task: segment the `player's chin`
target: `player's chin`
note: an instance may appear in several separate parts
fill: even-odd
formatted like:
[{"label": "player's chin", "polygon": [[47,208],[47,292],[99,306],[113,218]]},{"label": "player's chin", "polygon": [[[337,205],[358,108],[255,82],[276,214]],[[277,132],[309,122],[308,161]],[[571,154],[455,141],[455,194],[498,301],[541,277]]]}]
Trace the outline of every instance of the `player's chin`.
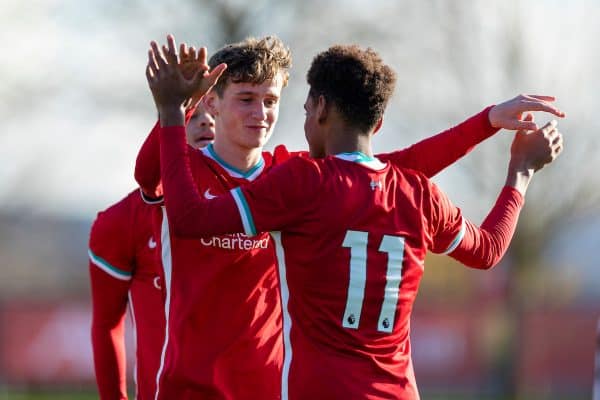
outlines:
[{"label": "player's chin", "polygon": [[271,131],[266,129],[259,130],[250,130],[249,134],[247,135],[245,140],[250,144],[251,143],[255,147],[259,147],[265,145],[269,139],[271,135]]},{"label": "player's chin", "polygon": [[197,148],[198,149],[203,148],[214,142],[214,139],[203,138],[199,138],[194,140],[193,147]]}]

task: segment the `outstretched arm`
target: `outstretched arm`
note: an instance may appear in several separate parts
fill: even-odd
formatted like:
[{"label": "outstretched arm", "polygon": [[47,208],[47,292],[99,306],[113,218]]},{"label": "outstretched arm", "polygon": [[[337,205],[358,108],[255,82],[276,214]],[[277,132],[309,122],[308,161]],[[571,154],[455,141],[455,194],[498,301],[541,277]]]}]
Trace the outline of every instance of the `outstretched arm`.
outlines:
[{"label": "outstretched arm", "polygon": [[464,236],[456,248],[450,252],[450,256],[471,267],[487,269],[493,266],[500,260],[506,251],[514,233],[520,211],[524,203],[524,197],[528,186],[535,172],[554,160],[562,152],[562,136],[556,129],[556,123],[553,121],[537,131],[529,134],[518,132],[511,148],[511,159],[509,164],[506,185],[501,192],[496,203],[480,227],[466,221],[464,227]]},{"label": "outstretched arm", "polygon": [[401,166],[419,171],[428,177],[432,177],[467,154],[477,145],[501,129],[518,130],[516,129],[531,130],[539,129],[534,122],[523,118],[530,112],[537,111],[546,112],[562,118],[566,115],[551,103],[556,99],[550,96],[520,95],[505,102],[489,107],[458,125],[397,152],[377,156],[381,159],[389,161]]}]

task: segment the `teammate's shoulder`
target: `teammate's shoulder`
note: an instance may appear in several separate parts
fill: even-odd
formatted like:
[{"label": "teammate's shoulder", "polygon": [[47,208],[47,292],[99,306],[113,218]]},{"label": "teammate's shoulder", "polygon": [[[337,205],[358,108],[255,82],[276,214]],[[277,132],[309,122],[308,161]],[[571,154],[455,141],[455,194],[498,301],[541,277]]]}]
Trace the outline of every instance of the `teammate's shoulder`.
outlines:
[{"label": "teammate's shoulder", "polygon": [[290,151],[285,145],[281,144],[276,146],[273,152],[272,157],[274,165],[278,165],[291,159],[297,157],[305,158],[309,158],[308,151]]},{"label": "teammate's shoulder", "polygon": [[396,172],[404,177],[407,181],[416,183],[427,186],[430,182],[430,179],[422,172],[417,170],[396,165],[390,162],[390,168]]},{"label": "teammate's shoulder", "polygon": [[277,175],[277,179],[284,180],[291,184],[302,182],[312,181],[315,179],[320,179],[323,169],[323,160],[318,160],[307,157],[293,156],[286,161],[278,165],[275,165],[271,173]]},{"label": "teammate's shoulder", "polygon": [[119,200],[98,213],[97,219],[102,218],[102,219],[114,217],[118,217],[131,211],[131,207],[135,205],[136,201],[141,200],[139,189],[135,189]]}]

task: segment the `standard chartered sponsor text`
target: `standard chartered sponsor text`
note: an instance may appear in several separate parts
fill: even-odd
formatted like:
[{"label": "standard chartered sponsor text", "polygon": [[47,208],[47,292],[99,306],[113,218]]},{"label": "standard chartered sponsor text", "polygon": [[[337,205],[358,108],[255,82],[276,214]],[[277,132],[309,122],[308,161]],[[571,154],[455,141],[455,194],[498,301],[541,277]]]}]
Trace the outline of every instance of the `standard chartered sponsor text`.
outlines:
[{"label": "standard chartered sponsor text", "polygon": [[200,238],[201,245],[234,250],[242,250],[263,249],[268,247],[269,236],[265,234],[252,238],[250,238],[246,235],[242,233],[235,233],[237,234],[232,234],[220,236],[215,236],[207,238]]}]

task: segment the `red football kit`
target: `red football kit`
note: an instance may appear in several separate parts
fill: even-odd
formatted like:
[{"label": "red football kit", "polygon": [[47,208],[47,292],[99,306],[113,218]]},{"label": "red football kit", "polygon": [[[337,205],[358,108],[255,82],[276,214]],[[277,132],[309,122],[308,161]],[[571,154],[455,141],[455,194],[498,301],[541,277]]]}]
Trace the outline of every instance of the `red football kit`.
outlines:
[{"label": "red football kit", "polygon": [[[181,240],[171,236],[167,219],[163,219],[161,241],[167,303],[168,330],[163,362],[160,372],[157,394],[158,399],[276,399],[279,393],[279,374],[282,357],[281,328],[277,273],[274,267],[274,249],[267,233],[250,238],[243,234],[218,235],[189,240]],[[243,173],[228,166],[217,157],[211,147],[192,151],[196,154],[191,165],[194,175],[205,198],[213,198],[257,178],[272,166],[272,158],[268,153],[249,173]]]},{"label": "red football kit", "polygon": [[[227,235],[209,235],[203,238],[188,240],[176,238],[165,219],[162,224],[163,250],[163,262],[167,291],[168,337],[158,390],[158,398],[193,398],[200,395],[204,398],[263,399],[275,399],[280,397],[281,370],[283,365],[283,353],[280,297],[273,244],[266,233],[252,238],[241,234]],[[489,125],[486,110],[454,128],[402,151],[381,155],[381,159],[423,171],[430,177],[465,154],[475,145],[497,131]],[[200,151],[189,148],[192,178],[201,195],[207,199],[226,193],[233,188],[262,177],[273,166],[289,159],[290,155],[284,147],[278,147],[273,156],[263,152],[263,160],[253,169],[245,174],[227,165],[209,147]],[[162,193],[156,171],[160,164],[158,126],[150,134],[141,151],[136,164],[136,178],[147,194],[158,195]]]},{"label": "red football kit", "polygon": [[187,163],[185,136],[182,127],[168,127],[161,130],[161,166],[167,211],[174,236],[193,238],[235,232],[244,232],[248,236],[270,231],[274,241],[281,288],[284,358],[281,373],[281,398],[286,399],[417,399],[418,394],[410,356],[409,318],[424,267],[423,263],[426,252],[449,253],[453,257],[474,267],[489,267],[503,255],[512,236],[524,199],[514,188],[504,187],[497,203],[480,228],[465,220],[441,191],[422,174],[358,153],[341,154],[317,160],[294,157],[252,184],[230,190],[231,194],[215,199],[201,198]]},{"label": "red football kit", "polygon": [[127,305],[129,305],[135,330],[136,348],[135,378],[137,399],[150,399],[154,397],[156,373],[158,369],[165,328],[164,304],[160,281],[156,238],[152,228],[152,214],[157,212],[156,208],[143,202],[139,189],[135,190],[119,202],[99,213],[91,229],[88,253],[93,306],[92,331],[92,342],[97,382],[101,399],[127,399],[124,333],[124,323]]}]

